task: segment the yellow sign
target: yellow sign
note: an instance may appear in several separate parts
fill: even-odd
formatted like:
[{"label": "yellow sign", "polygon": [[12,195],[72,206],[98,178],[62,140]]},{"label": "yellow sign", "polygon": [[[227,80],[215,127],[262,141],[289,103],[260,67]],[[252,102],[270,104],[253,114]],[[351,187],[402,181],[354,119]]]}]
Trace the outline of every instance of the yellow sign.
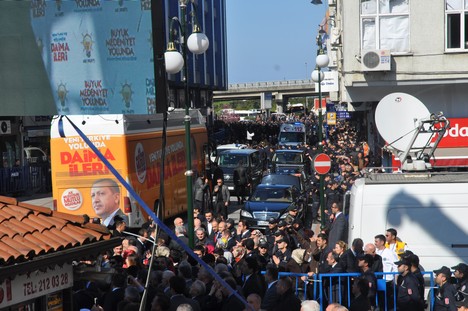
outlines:
[{"label": "yellow sign", "polygon": [[327,115],[327,124],[330,125],[336,125],[336,112],[328,112]]}]

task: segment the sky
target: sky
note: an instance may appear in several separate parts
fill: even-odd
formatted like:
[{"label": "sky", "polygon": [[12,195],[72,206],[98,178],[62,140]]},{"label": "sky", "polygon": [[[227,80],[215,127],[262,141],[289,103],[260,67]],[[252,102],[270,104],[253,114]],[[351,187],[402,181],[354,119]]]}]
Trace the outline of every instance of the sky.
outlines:
[{"label": "sky", "polygon": [[317,48],[315,40],[319,26],[324,17],[327,7],[327,1],[323,0],[321,5],[311,4],[310,0],[226,0],[227,33],[228,77],[228,83],[259,82],[304,79],[310,79],[310,75],[314,67]]}]

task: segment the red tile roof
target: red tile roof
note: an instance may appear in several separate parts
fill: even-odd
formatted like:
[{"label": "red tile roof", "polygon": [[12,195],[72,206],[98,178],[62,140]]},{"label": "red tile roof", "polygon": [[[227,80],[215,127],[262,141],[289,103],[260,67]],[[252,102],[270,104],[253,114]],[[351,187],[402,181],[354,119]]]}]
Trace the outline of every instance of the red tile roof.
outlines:
[{"label": "red tile roof", "polygon": [[20,202],[13,198],[0,196],[0,268],[4,268],[7,266],[29,261],[43,255],[49,255],[55,252],[75,248],[81,246],[111,239],[111,234],[106,227],[99,225],[89,223],[85,223],[85,218],[81,216],[71,215],[53,211],[47,208],[42,207]]}]

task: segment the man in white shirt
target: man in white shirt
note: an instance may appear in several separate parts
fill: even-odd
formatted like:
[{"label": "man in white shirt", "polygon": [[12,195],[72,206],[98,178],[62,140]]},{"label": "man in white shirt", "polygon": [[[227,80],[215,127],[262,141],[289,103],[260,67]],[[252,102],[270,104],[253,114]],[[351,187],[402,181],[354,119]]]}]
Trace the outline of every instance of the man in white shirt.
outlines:
[{"label": "man in white shirt", "polygon": [[[382,259],[383,269],[383,273],[394,272],[398,272],[398,266],[394,263],[399,260],[396,252],[389,248],[385,247],[386,238],[383,234],[375,235],[374,242],[376,249],[376,254],[380,255]],[[387,309],[393,309],[393,286],[394,274],[385,274],[384,278],[386,281],[387,305]],[[379,306],[385,310],[384,302],[385,300],[380,291],[379,293]]]},{"label": "man in white shirt", "polygon": [[[385,246],[386,239],[384,235],[380,234],[380,235],[375,236],[374,240],[376,249],[376,253],[382,257],[383,268],[383,272],[398,272],[398,267],[394,263],[399,260],[397,254],[393,251]],[[392,281],[395,275],[389,274],[384,276],[387,281]]]}]

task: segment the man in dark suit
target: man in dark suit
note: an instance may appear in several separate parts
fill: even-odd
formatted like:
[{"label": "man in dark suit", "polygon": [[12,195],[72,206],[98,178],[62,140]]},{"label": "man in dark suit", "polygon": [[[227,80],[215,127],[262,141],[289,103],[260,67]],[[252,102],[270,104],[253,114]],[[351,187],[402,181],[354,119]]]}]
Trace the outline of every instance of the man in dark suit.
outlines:
[{"label": "man in dark suit", "polygon": [[120,207],[120,188],[116,181],[112,179],[108,178],[103,178],[105,179],[100,179],[94,182],[91,189],[91,199],[93,208],[97,216],[102,219],[102,224],[112,230],[115,230],[114,216],[119,215],[124,222],[128,224],[128,216],[124,214]]},{"label": "man in dark suit", "polygon": [[346,250],[340,258],[339,263],[345,273],[351,273],[360,271],[358,264],[357,257],[363,253],[363,243],[362,239],[358,238],[357,238],[355,239],[354,239],[350,248]]},{"label": "man in dark suit", "polygon": [[241,219],[241,221],[240,219],[237,226],[237,230],[235,238],[238,242],[241,242],[243,240],[251,237],[251,232],[246,221]]},{"label": "man in dark suit", "polygon": [[[323,280],[324,284],[325,292],[324,298],[327,299],[327,302],[334,302],[338,301],[340,292],[343,292],[343,285],[344,281],[339,282],[339,277],[325,277]],[[329,273],[342,273],[343,271],[341,267],[338,263],[339,255],[334,252],[329,252],[327,255],[327,262],[330,267]],[[328,297],[330,292],[332,297]],[[331,291],[329,290],[331,286]]]},{"label": "man in dark suit", "polygon": [[245,200],[245,197],[247,193],[247,188],[249,185],[249,179],[247,169],[244,165],[244,161],[240,160],[233,174],[233,181],[235,186],[236,196],[237,194],[238,205],[243,204]]},{"label": "man in dark suit", "polygon": [[330,248],[333,249],[337,241],[343,241],[347,243],[348,239],[348,222],[345,216],[342,212],[342,207],[341,203],[332,203],[332,211],[334,216],[333,221],[330,226],[328,237],[329,237],[328,243]]},{"label": "man in dark suit", "polygon": [[[189,241],[186,235],[186,228],[183,226],[176,226],[174,230],[175,230],[175,234],[181,241],[187,245],[189,244]],[[175,241],[176,240],[171,239],[170,244],[169,242],[169,247],[171,250],[174,249],[179,251],[183,253],[185,250],[180,244]]]},{"label": "man in dark suit", "polygon": [[214,187],[213,193],[215,206],[215,214],[217,218],[223,217],[222,218],[222,220],[227,220],[228,216],[228,212],[227,211],[230,200],[230,194],[229,190],[227,186],[223,184],[223,179],[219,178],[218,177],[217,182],[217,183]]},{"label": "man in dark suit", "polygon": [[125,294],[125,289],[127,282],[127,275],[121,271],[113,274],[111,281],[111,287],[110,291],[103,296],[102,301],[98,304],[105,310],[117,310],[117,306],[119,302],[123,301]]},{"label": "man in dark suit", "polygon": [[261,308],[267,311],[271,311],[278,303],[280,296],[277,292],[278,273],[278,268],[273,265],[268,265],[266,269],[265,276],[265,280],[267,284],[267,289],[262,301]]},{"label": "man in dark suit", "polygon": [[198,301],[188,298],[184,295],[187,290],[186,286],[186,282],[184,278],[179,276],[174,276],[170,278],[169,283],[172,295],[170,301],[171,299],[171,306],[170,311],[176,311],[178,306],[184,304],[189,304],[192,308],[192,310],[197,311],[201,311],[200,306]]},{"label": "man in dark suit", "polygon": [[240,265],[240,267],[242,274],[242,278],[243,284],[239,284],[242,286],[242,292],[244,297],[248,297],[250,294],[255,293],[263,297],[265,293],[266,288],[265,279],[259,274],[258,269],[258,264],[257,260],[255,256],[251,256],[243,259]]},{"label": "man in dark suit", "polygon": [[277,284],[277,291],[280,296],[279,302],[277,304],[273,309],[275,311],[282,311],[286,310],[291,311],[300,311],[301,307],[301,301],[296,295],[293,289],[293,282],[290,277],[285,276],[281,277]]},{"label": "man in dark suit", "polygon": [[236,282],[233,277],[228,277],[223,280],[231,287],[231,289],[219,285],[219,283],[215,283],[217,284],[219,288],[217,289],[221,291],[223,297],[220,310],[223,311],[236,311],[243,310],[245,307],[244,303],[238,298],[229,290],[233,289],[236,290],[237,286]]}]

